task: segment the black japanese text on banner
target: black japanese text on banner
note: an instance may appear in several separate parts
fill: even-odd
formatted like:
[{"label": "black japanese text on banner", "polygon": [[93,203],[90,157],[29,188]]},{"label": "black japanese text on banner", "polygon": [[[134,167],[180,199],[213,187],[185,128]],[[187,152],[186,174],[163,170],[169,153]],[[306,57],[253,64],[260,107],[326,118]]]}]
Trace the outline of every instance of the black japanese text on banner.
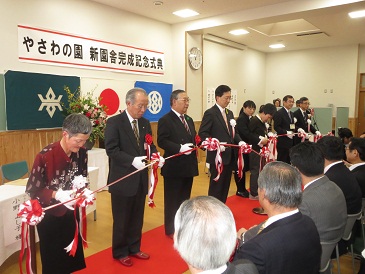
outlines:
[{"label": "black japanese text on banner", "polygon": [[18,39],[19,61],[26,62],[49,64],[61,66],[82,67],[83,68],[107,70],[128,73],[132,73],[154,75],[164,75],[164,53],[152,50],[135,47],[112,42],[104,41],[72,34],[21,25],[18,25]]}]

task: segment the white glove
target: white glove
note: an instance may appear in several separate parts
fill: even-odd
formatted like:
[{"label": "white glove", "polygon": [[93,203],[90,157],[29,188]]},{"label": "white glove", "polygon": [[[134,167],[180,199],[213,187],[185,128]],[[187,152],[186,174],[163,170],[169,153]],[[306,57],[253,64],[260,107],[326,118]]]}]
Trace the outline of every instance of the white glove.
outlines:
[{"label": "white glove", "polygon": [[294,135],[292,131],[287,131],[287,137],[291,139],[292,139]]},{"label": "white glove", "polygon": [[[65,190],[59,189],[56,193],[54,198],[62,203],[63,203],[72,199],[74,198],[71,195],[75,192],[72,190]],[[76,200],[74,200],[64,204],[68,209],[73,210],[74,210],[73,206],[76,202]]]},{"label": "white glove", "polygon": [[[226,150],[226,147],[222,145],[220,145],[220,149],[222,153],[223,152]],[[227,144],[227,142],[220,142],[220,144]]]},{"label": "white glove", "polygon": [[[190,155],[192,151],[191,150],[193,146],[193,144],[191,143],[188,143],[181,145],[180,151],[178,152],[183,153],[186,155]],[[187,151],[189,152],[186,152]]]},{"label": "white glove", "polygon": [[94,199],[95,197],[95,193],[94,195],[93,191],[90,190],[86,188],[82,191],[81,195],[87,197],[91,199]]},{"label": "white glove", "polygon": [[267,136],[270,137],[268,138],[274,137],[274,133],[272,132],[268,132]]},{"label": "white glove", "polygon": [[240,146],[243,146],[247,144],[243,141],[241,141],[237,144]]},{"label": "white glove", "polygon": [[141,169],[145,167],[145,163],[144,160],[146,160],[147,156],[137,156],[139,157],[135,157],[132,163],[133,166],[137,169]]},{"label": "white glove", "polygon": [[320,131],[316,131],[315,133],[317,136],[321,136],[321,135]]},{"label": "white glove", "polygon": [[297,132],[298,130],[298,133],[305,133],[305,132],[302,128],[298,128]]},{"label": "white glove", "polygon": [[162,168],[165,163],[165,159],[161,156],[160,155],[158,166],[160,168]]}]

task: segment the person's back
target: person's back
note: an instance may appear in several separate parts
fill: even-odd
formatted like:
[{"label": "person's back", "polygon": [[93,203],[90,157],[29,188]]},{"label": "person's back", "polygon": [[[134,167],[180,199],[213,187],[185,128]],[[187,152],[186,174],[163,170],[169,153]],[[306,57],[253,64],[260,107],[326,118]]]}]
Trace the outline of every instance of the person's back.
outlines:
[{"label": "person's back", "polygon": [[309,216],[315,222],[320,238],[321,242],[332,242],[339,241],[343,234],[347,219],[346,202],[343,194],[340,188],[335,183],[331,181],[325,176],[315,181],[304,190],[302,202],[299,207],[299,210],[305,215]]}]

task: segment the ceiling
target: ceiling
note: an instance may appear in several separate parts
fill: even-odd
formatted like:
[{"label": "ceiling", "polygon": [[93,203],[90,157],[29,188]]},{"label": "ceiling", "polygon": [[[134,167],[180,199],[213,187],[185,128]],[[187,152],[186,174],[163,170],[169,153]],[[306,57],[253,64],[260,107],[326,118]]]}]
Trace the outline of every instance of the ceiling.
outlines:
[{"label": "ceiling", "polygon": [[[87,0],[120,9],[170,24],[187,24],[212,19],[220,22],[213,27],[199,28],[194,28],[193,33],[214,35],[246,46],[250,48],[264,52],[299,50],[322,47],[328,47],[359,44],[365,45],[365,18],[352,19],[348,16],[348,12],[365,9],[365,0],[242,0],[185,0],[181,1],[171,0],[161,0],[162,5],[154,5],[155,0]],[[190,18],[179,18],[171,13],[184,8],[190,8],[201,14]],[[230,35],[228,31],[239,28],[243,28],[249,31],[249,34],[238,36]],[[286,48],[273,50],[267,46],[279,42],[285,44]]]}]

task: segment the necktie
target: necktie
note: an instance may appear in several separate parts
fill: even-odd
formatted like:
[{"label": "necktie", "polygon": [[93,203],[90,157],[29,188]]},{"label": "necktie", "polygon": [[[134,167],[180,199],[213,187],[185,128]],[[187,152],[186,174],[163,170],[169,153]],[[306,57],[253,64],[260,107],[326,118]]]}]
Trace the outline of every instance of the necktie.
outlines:
[{"label": "necktie", "polygon": [[288,111],[288,115],[290,119],[291,124],[292,122],[292,118],[290,112],[291,111]]},{"label": "necktie", "polygon": [[137,142],[138,147],[139,146],[140,140],[138,131],[137,126],[137,122],[138,121],[134,120],[132,121],[134,134]]},{"label": "necktie", "polygon": [[263,223],[262,224],[259,229],[257,233],[258,234],[262,232],[262,231],[265,227],[266,221]]},{"label": "necktie", "polygon": [[190,135],[190,130],[186,121],[183,114],[181,115],[180,116],[181,120],[185,128]]},{"label": "necktie", "polygon": [[226,113],[226,109],[223,109],[222,115],[227,127],[227,129],[229,129],[228,126],[227,117]]}]

